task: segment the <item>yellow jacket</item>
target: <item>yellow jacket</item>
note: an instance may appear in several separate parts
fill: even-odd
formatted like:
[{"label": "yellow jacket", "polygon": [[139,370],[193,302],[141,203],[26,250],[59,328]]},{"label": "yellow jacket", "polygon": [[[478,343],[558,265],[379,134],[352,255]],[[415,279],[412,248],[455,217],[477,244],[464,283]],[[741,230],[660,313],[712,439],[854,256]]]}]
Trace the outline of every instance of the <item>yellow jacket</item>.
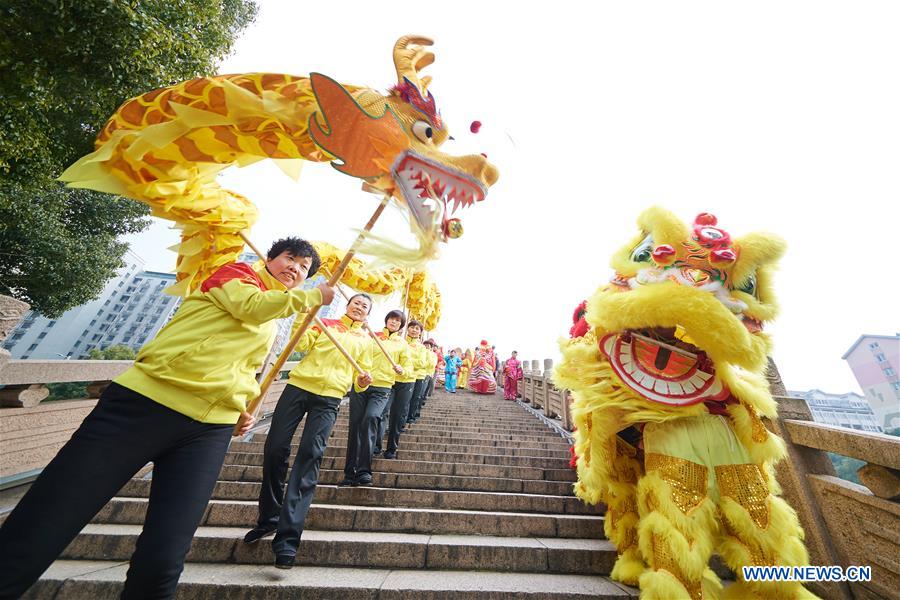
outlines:
[{"label": "yellow jacket", "polygon": [[432,351],[427,348],[425,348],[427,355],[426,357],[427,361],[425,369],[424,368],[425,377],[434,375],[438,360],[436,353]]},{"label": "yellow jacket", "polygon": [[[342,398],[350,389],[356,378],[352,367],[327,336],[322,333],[318,326],[312,326],[305,333],[297,344],[296,349],[307,354],[290,373],[288,383],[296,387],[317,395],[334,398]],[[323,323],[359,365],[363,371],[371,373],[372,367],[371,361],[372,357],[371,348],[374,344],[359,322],[354,321],[345,315],[337,320],[323,319]]]},{"label": "yellow jacket", "polygon": [[[417,339],[408,339],[409,346],[415,354],[414,361],[414,365],[415,373],[414,380],[424,379],[429,374],[428,369],[429,360],[428,355],[433,353]],[[432,367],[431,373],[433,373],[433,369]]]},{"label": "yellow jacket", "polygon": [[276,330],[275,319],[287,317],[321,303],[322,297],[320,290],[288,290],[266,270],[264,261],[251,266],[241,263],[233,263],[221,267],[184,301],[172,319],[138,354],[132,367],[117,378],[116,382],[196,421],[214,424],[235,424],[249,401],[256,397],[260,390],[255,377],[271,347]]},{"label": "yellow jacket", "polygon": [[396,383],[408,383],[416,381],[418,371],[421,367],[422,356],[420,354],[421,345],[418,340],[414,340],[410,338],[406,338],[402,341],[407,345],[407,356],[406,363],[401,365],[404,370],[404,374],[396,376]]},{"label": "yellow jacket", "polygon": [[[396,364],[402,367],[405,373],[409,373],[413,369],[410,358],[410,349],[401,332],[390,334],[386,328],[377,334],[382,344]],[[373,341],[372,346],[372,357],[371,361],[372,367],[372,386],[391,388],[399,376],[394,370],[388,360]]]}]

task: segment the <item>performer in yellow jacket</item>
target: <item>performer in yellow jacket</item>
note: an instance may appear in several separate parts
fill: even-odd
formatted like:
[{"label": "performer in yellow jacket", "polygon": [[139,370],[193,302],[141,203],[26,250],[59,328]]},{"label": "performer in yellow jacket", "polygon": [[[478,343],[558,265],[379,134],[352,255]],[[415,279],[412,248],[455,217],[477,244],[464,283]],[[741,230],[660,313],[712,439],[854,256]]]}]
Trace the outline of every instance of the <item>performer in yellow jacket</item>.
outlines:
[{"label": "performer in yellow jacket", "polygon": [[[272,543],[276,567],[287,569],[293,567],[307,515],[317,483],[321,461],[343,397],[354,384],[353,369],[331,340],[316,325],[307,331],[295,347],[306,355],[290,373],[288,382],[276,406],[264,447],[263,478],[259,499],[259,512],[257,526],[245,535],[244,542],[253,543],[273,532],[277,533]],[[338,320],[328,320],[322,322],[365,372],[356,376],[357,391],[365,390],[371,382],[370,339],[362,326],[372,306],[372,299],[366,294],[358,294],[350,298],[345,315]],[[306,421],[286,489],[285,484],[293,435],[305,415]]]},{"label": "performer in yellow jacket", "polygon": [[417,338],[414,347],[418,354],[418,359],[416,377],[416,382],[409,408],[406,423],[407,425],[419,421],[421,409],[425,401],[425,397],[428,383],[427,378],[433,375],[437,360],[436,356],[430,347],[426,343],[422,343]]},{"label": "performer in yellow jacket", "polygon": [[400,310],[392,310],[385,316],[385,328],[377,334],[382,346],[395,364],[396,369],[374,341],[370,345],[372,372],[372,382],[368,389],[362,392],[351,391],[348,442],[344,470],[344,478],[339,485],[344,486],[372,486],[372,464],[373,448],[383,414],[388,407],[391,391],[398,375],[404,375],[404,364],[407,370],[411,369],[409,358],[410,348],[403,338],[402,329],[406,321],[405,315]]},{"label": "performer in yellow jacket", "polygon": [[425,363],[424,348],[419,340],[422,330],[421,322],[412,319],[407,326],[407,342],[409,346],[410,362],[411,369],[398,376],[393,388],[390,412],[390,423],[387,448],[383,455],[385,459],[396,459],[399,444],[400,434],[404,432],[417,379],[421,377],[421,372]]},{"label": "performer in yellow jacket", "polygon": [[88,522],[141,467],[153,461],[153,484],[144,528],[136,543],[122,598],[173,596],[197,525],[206,510],[231,436],[244,434],[254,422],[244,407],[260,392],[255,377],[274,339],[276,320],[306,310],[317,303],[330,302],[334,291],[326,285],[309,291],[293,289],[319,268],[319,257],[311,244],[293,237],[274,243],[266,259],[253,266],[233,262],[220,268],[189,296],[154,340],[142,348],[132,366],[104,391],[95,407],[69,441],[52,460],[0,529],[0,598],[16,598],[22,595]]}]

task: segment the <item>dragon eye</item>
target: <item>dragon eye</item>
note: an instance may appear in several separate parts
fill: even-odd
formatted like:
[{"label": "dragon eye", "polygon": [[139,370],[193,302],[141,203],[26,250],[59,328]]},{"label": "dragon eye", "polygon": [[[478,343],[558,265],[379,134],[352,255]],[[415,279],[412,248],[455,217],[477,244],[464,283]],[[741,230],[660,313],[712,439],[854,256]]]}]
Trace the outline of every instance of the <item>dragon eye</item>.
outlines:
[{"label": "dragon eye", "polygon": [[743,284],[737,288],[740,291],[755,297],[757,297],[757,279],[755,274],[750,274],[747,278]]},{"label": "dragon eye", "polygon": [[631,253],[631,261],[639,263],[650,262],[652,258],[652,250],[653,242],[652,235],[647,235],[644,239]]},{"label": "dragon eye", "polygon": [[412,131],[418,140],[424,143],[431,143],[433,135],[433,128],[425,121],[415,121],[412,127]]}]

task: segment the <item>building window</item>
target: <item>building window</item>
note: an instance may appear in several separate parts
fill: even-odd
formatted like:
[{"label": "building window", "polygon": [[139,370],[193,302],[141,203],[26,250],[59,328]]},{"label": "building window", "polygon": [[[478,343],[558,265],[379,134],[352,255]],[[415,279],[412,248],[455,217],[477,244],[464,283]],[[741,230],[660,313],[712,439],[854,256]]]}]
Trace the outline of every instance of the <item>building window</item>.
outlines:
[{"label": "building window", "polygon": [[98,341],[102,336],[99,334],[97,334],[92,337],[92,341]]},{"label": "building window", "polygon": [[879,353],[875,355],[875,357],[877,362],[886,362],[887,359],[883,353]]},{"label": "building window", "polygon": [[37,348],[38,344],[36,343],[34,344],[33,344],[28,348],[28,352],[32,352],[33,351]]},{"label": "building window", "polygon": [[894,390],[896,391],[900,391],[900,382],[892,382],[891,384]]},{"label": "building window", "polygon": [[27,354],[22,356],[22,360],[28,359],[29,358],[29,354],[28,356]]},{"label": "building window", "polygon": [[893,376],[895,375],[895,371],[890,367],[887,368],[883,370],[883,372],[885,375],[889,376]]},{"label": "building window", "polygon": [[875,349],[880,347],[878,342],[873,342],[869,344],[869,348],[871,349]]},{"label": "building window", "polygon": [[73,349],[77,348],[81,345],[81,341],[77,341],[73,346]]},{"label": "building window", "polygon": [[47,333],[45,330],[38,335],[38,339],[42,339],[46,337]]},{"label": "building window", "polygon": [[52,320],[48,323],[47,328],[50,328],[54,326],[57,322],[56,320]]},{"label": "building window", "polygon": [[24,337],[25,333],[24,331],[17,331],[12,337],[12,341],[16,341]]}]

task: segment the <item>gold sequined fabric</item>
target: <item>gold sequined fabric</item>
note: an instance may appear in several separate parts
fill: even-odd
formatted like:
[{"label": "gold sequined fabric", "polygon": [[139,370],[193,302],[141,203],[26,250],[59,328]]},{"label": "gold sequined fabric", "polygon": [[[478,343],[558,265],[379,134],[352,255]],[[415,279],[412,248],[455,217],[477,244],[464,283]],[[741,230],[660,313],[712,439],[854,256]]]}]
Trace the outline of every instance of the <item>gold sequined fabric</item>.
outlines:
[{"label": "gold sequined fabric", "polygon": [[672,500],[686,516],[701,503],[707,497],[707,468],[699,464],[675,457],[653,453],[647,453],[645,461],[645,468],[648,472],[654,470],[658,471],[661,477],[671,488]]},{"label": "gold sequined fabric", "polygon": [[768,438],[769,433],[762,420],[753,408],[745,404],[744,405],[751,421],[751,436],[753,441],[759,443],[765,442]]},{"label": "gold sequined fabric", "polygon": [[658,534],[652,534],[652,544],[653,562],[651,566],[655,570],[665,570],[674,576],[685,588],[688,592],[692,600],[702,600],[702,590],[700,582],[687,582],[681,571],[677,558],[662,536]]},{"label": "gold sequined fabric", "polygon": [[757,464],[740,464],[738,465],[721,465],[715,467],[716,477],[721,496],[729,497],[746,509],[757,526],[762,529],[767,529],[769,522],[769,513],[768,502],[769,490],[763,472]]}]

